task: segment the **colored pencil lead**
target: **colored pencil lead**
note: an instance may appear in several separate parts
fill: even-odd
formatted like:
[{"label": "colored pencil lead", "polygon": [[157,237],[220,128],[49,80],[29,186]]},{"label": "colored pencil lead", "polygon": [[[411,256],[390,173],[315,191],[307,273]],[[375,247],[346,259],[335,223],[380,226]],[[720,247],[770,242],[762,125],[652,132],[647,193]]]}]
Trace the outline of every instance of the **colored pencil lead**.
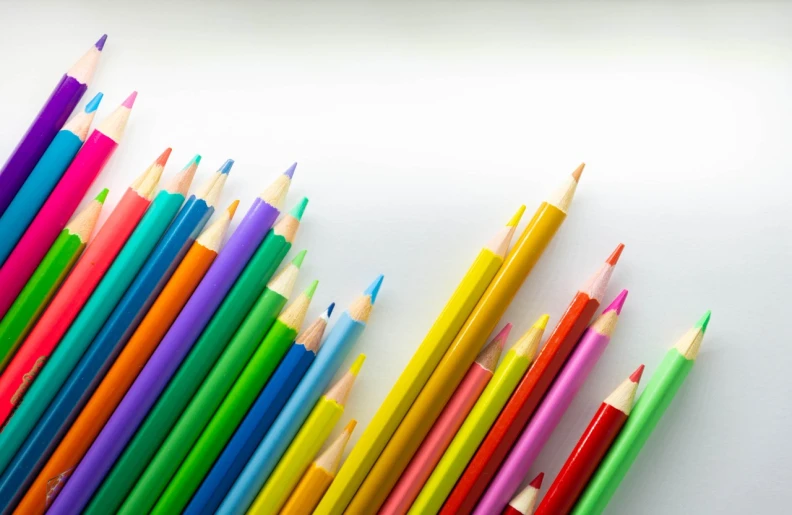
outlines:
[{"label": "colored pencil lead", "polygon": [[103,34],[95,44],[94,46],[100,51],[102,51],[106,42],[107,38],[107,34]]},{"label": "colored pencil lead", "polygon": [[612,301],[610,305],[603,310],[603,314],[604,314],[610,311],[615,310],[618,315],[620,315],[628,294],[628,290],[625,289],[620,292],[616,298]]},{"label": "colored pencil lead", "polygon": [[129,109],[132,109],[133,107],[138,94],[137,91],[133,91],[124,101],[121,105]]},{"label": "colored pencil lead", "polygon": [[289,177],[289,179],[293,179],[293,176],[297,166],[297,164],[295,161],[283,174]]},{"label": "colored pencil lead", "polygon": [[335,306],[335,302],[332,302],[328,307],[326,311],[326,316],[329,318],[331,316]]},{"label": "colored pencil lead", "polygon": [[639,383],[643,373],[645,367],[642,363],[633,373],[629,378],[630,380],[631,381],[635,383]]},{"label": "colored pencil lead", "polygon": [[372,306],[376,301],[380,288],[384,279],[384,275],[380,274],[375,281],[364,291],[364,295],[369,295]]},{"label": "colored pencil lead", "polygon": [[307,197],[303,197],[298,204],[295,205],[289,212],[290,215],[297,220],[300,221],[308,204],[309,201]]},{"label": "colored pencil lead", "polygon": [[513,216],[506,225],[510,227],[517,227],[526,209],[526,205],[521,205]]},{"label": "colored pencil lead", "polygon": [[607,264],[614,266],[617,264],[620,257],[624,248],[624,244],[620,243],[606,261]]},{"label": "colored pencil lead", "polygon": [[86,104],[84,111],[87,113],[91,113],[95,112],[98,108],[100,104],[103,97],[103,93],[99,92]]},{"label": "colored pencil lead", "polygon": [[572,174],[576,182],[579,182],[581,176],[585,167],[585,163],[581,163],[578,167]]},{"label": "colored pencil lead", "polygon": [[231,169],[235,163],[236,162],[232,159],[227,159],[227,161],[222,165],[218,171],[219,173],[224,174],[229,174]]},{"label": "colored pencil lead", "polygon": [[307,252],[307,250],[302,250],[295,256],[292,262],[295,266],[300,267],[302,264],[305,256]]}]

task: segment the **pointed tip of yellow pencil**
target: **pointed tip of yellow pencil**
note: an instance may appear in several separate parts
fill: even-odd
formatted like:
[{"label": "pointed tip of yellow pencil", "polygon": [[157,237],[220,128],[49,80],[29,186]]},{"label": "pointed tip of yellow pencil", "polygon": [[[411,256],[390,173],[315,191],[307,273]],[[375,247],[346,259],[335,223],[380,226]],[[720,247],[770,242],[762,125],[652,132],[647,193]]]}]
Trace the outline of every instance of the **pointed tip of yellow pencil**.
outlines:
[{"label": "pointed tip of yellow pencil", "polygon": [[585,163],[582,163],[573,171],[572,176],[575,180],[575,182],[579,182],[581,176],[585,167]]},{"label": "pointed tip of yellow pencil", "polygon": [[227,212],[230,219],[233,219],[234,216],[239,204],[239,200],[234,200],[229,206],[227,209]]},{"label": "pointed tip of yellow pencil", "polygon": [[350,368],[350,373],[357,377],[361,369],[366,358],[366,354],[360,354],[355,360]]},{"label": "pointed tip of yellow pencil", "polygon": [[517,227],[526,209],[526,205],[521,205],[511,219],[507,222],[506,227]]},{"label": "pointed tip of yellow pencil", "polygon": [[549,317],[550,318],[548,314],[543,314],[543,315],[539,317],[535,323],[533,324],[533,328],[541,330],[545,330],[549,321]]},{"label": "pointed tip of yellow pencil", "polygon": [[343,429],[343,433],[346,433],[351,434],[355,428],[357,424],[357,420],[353,419],[351,419],[348,423]]}]

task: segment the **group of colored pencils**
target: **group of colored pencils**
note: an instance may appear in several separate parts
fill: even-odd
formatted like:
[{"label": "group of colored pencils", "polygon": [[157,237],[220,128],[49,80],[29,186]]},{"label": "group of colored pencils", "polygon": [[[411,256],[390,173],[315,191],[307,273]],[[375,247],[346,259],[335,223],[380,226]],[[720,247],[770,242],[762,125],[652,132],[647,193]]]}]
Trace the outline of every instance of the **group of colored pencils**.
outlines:
[{"label": "group of colored pencils", "polygon": [[644,365],[629,374],[604,400],[540,502],[544,473],[531,470],[548,440],[609,345],[628,296],[624,289],[597,315],[624,247],[620,243],[573,299],[542,346],[549,315],[543,315],[506,351],[513,326],[497,324],[566,217],[585,166],[580,165],[540,207],[512,245],[524,206],[484,246],[346,460],[343,455],[357,423],[353,419],[331,440],[366,356],[360,354],[346,372],[340,369],[366,327],[383,280],[379,275],[327,331],[334,303],[311,322],[304,324],[318,281],[314,281],[289,304],[306,252],[301,251],[278,271],[291,248],[308,202],[305,197],[286,213],[280,213],[297,165],[292,165],[257,197],[234,232],[227,237],[238,200],[211,219],[234,162],[229,159],[188,197],[201,157],[196,155],[157,192],[172,149],[166,149],[130,186],[95,236],[91,238],[108,194],[104,189],[75,216],[79,205],[121,141],[136,98],[135,92],[88,134],[103,95],[99,93],[67,122],[87,89],[107,38],[103,36],[64,76],[0,172],[0,508],[4,514],[148,513],[365,514],[593,514],[602,512],[691,370],[709,322],[709,311],[671,348],[640,396],[636,396]]}]

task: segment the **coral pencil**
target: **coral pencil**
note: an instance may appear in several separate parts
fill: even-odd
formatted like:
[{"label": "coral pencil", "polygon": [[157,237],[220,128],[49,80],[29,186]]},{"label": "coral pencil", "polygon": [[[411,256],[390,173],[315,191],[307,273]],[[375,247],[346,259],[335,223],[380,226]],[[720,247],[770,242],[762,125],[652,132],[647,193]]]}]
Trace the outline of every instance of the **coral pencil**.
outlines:
[{"label": "coral pencil", "polygon": [[[7,466],[60,389],[142,267],[184,201],[185,192],[191,181],[197,164],[193,162],[175,177],[164,191],[160,192],[89,299],[76,318],[45,366],[39,373],[0,435],[0,469],[7,470],[0,479],[0,498],[3,498],[7,481],[13,483],[20,480],[19,475],[9,474]],[[31,471],[29,465],[21,470]]]},{"label": "coral pencil", "polygon": [[297,338],[254,403],[193,497],[185,511],[185,515],[204,513],[208,515],[215,512],[233,483],[247,462],[315,358],[335,304],[331,304],[326,311]]},{"label": "coral pencil", "polygon": [[356,420],[351,420],[344,430],[311,465],[302,478],[281,510],[281,515],[311,515],[333,480],[341,462],[344,450],[356,425]]},{"label": "coral pencil", "polygon": [[135,431],[205,327],[269,230],[277,217],[292,178],[285,174],[279,177],[253,204],[212,265],[119,405],[74,472],[60,495],[50,509],[51,515],[83,509]]},{"label": "coral pencil", "polygon": [[547,492],[537,510],[537,514],[552,515],[565,515],[569,513],[597,467],[626,422],[632,409],[634,399],[644,367],[642,364],[638,369],[604,400]]},{"label": "coral pencil", "polygon": [[533,365],[521,381],[473,457],[443,506],[442,513],[448,515],[459,513],[471,513],[486,488],[527,423],[580,338],[598,308],[623,248],[621,243],[589,281],[575,296],[538,355]]},{"label": "coral pencil", "polygon": [[283,216],[270,231],[184,361],[92,500],[86,511],[86,515],[117,511],[187,405],[203,382],[256,300],[262,295],[268,298],[259,302],[270,305],[274,302],[283,302],[267,318],[273,322],[291,294],[291,290],[297,275],[297,268],[288,266],[277,276],[270,281],[275,270],[292,245],[308,200],[304,197],[291,211]]},{"label": "coral pencil", "polygon": [[301,477],[327,439],[343,413],[348,397],[366,356],[360,354],[348,372],[332,387],[328,390],[316,404],[298,433],[254,501],[249,511],[250,515],[277,515]]},{"label": "coral pencil", "polygon": [[500,230],[480,252],[395,384],[354,447],[317,509],[317,515],[341,514],[392,435],[449,346],[502,264],[516,228],[526,207],[521,206],[505,227]]},{"label": "coral pencil", "polygon": [[0,214],[3,214],[57,133],[62,127],[87,89],[96,68],[107,37],[103,35],[63,76],[25,134],[0,171]]},{"label": "coral pencil", "polygon": [[628,292],[624,289],[594,323],[586,331],[526,428],[514,446],[474,511],[474,515],[484,515],[500,512],[516,492],[520,484],[579,390],[605,350],[616,327],[617,322]]},{"label": "coral pencil", "polygon": [[629,418],[605,457],[573,510],[573,515],[585,515],[602,513],[666,410],[673,400],[693,366],[709,322],[711,314],[709,310],[667,353],[634,406]]},{"label": "coral pencil", "polygon": [[363,333],[378,295],[383,279],[381,274],[367,289],[339,318],[323,344],[322,351],[317,357],[238,477],[218,510],[218,514],[244,513],[251,504],[304,422],[323,391],[328,387],[333,376],[354,345]]},{"label": "coral pencil", "polygon": [[105,189],[63,230],[6,315],[0,322],[0,370],[9,362],[18,346],[47,304],[49,300],[78,258],[84,248],[95,226],[108,191]]},{"label": "coral pencil", "polygon": [[14,198],[0,218],[0,265],[4,262],[72,161],[86,139],[89,129],[102,98],[102,93],[98,93],[85,107],[84,111],[77,114],[58,132]]},{"label": "coral pencil", "polygon": [[3,287],[0,291],[0,315],[4,315],[9,307],[42,259],[51,245],[65,226],[92,183],[114,152],[122,137],[137,93],[132,93],[121,105],[92,132],[46,201],[0,269],[0,283]]},{"label": "coral pencil", "polygon": [[91,295],[148,208],[160,178],[164,164],[164,154],[130,186],[64,282],[0,378],[0,427],[4,423],[14,407],[20,403],[27,389]]},{"label": "coral pencil", "polygon": [[[126,500],[119,513],[135,513],[148,512],[159,496],[159,501],[152,512],[173,513],[182,510],[254,401],[285,353],[294,341],[301,327],[318,283],[314,282],[281,314],[266,334],[254,339],[260,344],[251,355],[244,356],[239,363],[228,363],[222,358],[191,402]],[[247,329],[247,320],[238,334]]]},{"label": "coral pencil", "polygon": [[491,379],[512,326],[508,323],[481,352],[464,377],[436,422],[378,513],[385,515],[406,514],[439,460]]},{"label": "coral pencil", "polygon": [[534,324],[507,353],[503,361],[498,367],[492,379],[440,460],[410,509],[410,514],[437,513],[456,482],[514,389],[527,370],[536,353],[542,335],[549,319],[549,315],[543,315]]},{"label": "coral pencil", "polygon": [[530,515],[534,513],[534,509],[544,477],[544,473],[540,473],[537,477],[530,482],[528,486],[517,495],[511,501],[501,513],[501,515]]},{"label": "coral pencil", "polygon": [[541,204],[534,216],[508,255],[503,265],[489,286],[449,348],[366,478],[347,509],[350,514],[366,514],[374,512],[381,506],[399,476],[405,468],[476,356],[482,341],[490,334],[564,220],[583,168],[581,164],[566,181],[557,194]]},{"label": "coral pencil", "polygon": [[195,241],[127,344],[29,489],[17,509],[25,513],[39,513],[44,511],[44,499],[51,503],[61,486],[50,482],[51,478],[67,477],[77,464],[117,405],[130,385],[217,255],[238,202],[235,202]]}]

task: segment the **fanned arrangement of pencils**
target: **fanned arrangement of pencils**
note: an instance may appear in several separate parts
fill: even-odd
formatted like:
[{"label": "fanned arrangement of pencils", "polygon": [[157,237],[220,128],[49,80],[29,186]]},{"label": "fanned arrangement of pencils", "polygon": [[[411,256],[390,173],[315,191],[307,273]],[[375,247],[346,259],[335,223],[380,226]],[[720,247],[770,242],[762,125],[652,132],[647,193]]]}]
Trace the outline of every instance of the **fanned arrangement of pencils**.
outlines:
[{"label": "fanned arrangement of pencils", "polygon": [[253,202],[234,232],[229,229],[240,202],[217,206],[235,162],[228,160],[189,194],[202,158],[198,154],[159,187],[172,151],[168,148],[135,180],[92,238],[109,191],[105,189],[76,211],[122,140],[138,93],[132,93],[90,132],[103,97],[100,92],[72,116],[88,88],[107,39],[104,35],[65,74],[0,172],[0,508],[4,514],[242,514],[532,514],[601,514],[692,369],[710,319],[708,311],[666,355],[639,396],[642,364],[605,397],[558,474],[542,496],[543,473],[532,469],[543,448],[614,337],[628,294],[623,289],[599,312],[624,246],[620,244],[578,292],[543,343],[550,316],[542,315],[510,346],[511,323],[498,327],[507,308],[565,220],[584,169],[581,164],[539,208],[513,243],[525,206],[521,207],[482,249],[347,458],[343,458],[357,421],[338,427],[366,357],[361,353],[346,371],[342,367],[367,326],[384,278],[379,275],[331,325],[334,303],[306,322],[318,280],[294,295],[306,251],[299,252],[282,267],[295,239],[309,200],[304,199],[282,213],[297,164],[276,177]]}]

